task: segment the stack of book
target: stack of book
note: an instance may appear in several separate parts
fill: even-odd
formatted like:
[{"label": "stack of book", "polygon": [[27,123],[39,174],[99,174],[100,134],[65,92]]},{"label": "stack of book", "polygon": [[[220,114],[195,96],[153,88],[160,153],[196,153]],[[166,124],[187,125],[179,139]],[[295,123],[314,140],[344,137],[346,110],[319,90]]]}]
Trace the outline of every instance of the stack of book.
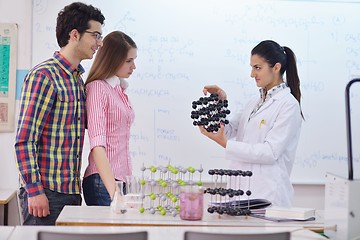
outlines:
[{"label": "stack of book", "polygon": [[250,199],[246,200],[233,200],[219,201],[215,201],[209,202],[209,206],[213,206],[230,207],[235,207],[243,209],[262,209],[271,205],[271,202],[265,199]]},{"label": "stack of book", "polygon": [[306,208],[294,207],[288,208],[284,207],[272,206],[264,210],[266,211],[262,214],[254,214],[251,216],[262,218],[267,220],[280,222],[285,221],[308,221],[315,220],[315,209],[311,208]]}]

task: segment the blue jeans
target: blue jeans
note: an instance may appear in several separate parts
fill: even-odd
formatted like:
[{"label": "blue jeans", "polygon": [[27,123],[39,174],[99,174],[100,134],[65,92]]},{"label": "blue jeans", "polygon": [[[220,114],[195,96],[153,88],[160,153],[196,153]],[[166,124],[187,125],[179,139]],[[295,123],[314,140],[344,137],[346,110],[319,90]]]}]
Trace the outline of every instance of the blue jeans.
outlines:
[{"label": "blue jeans", "polygon": [[[99,174],[95,173],[83,179],[82,185],[84,198],[86,205],[91,206],[110,206],[111,202],[111,199],[109,194]],[[126,193],[125,183],[124,185],[123,191],[125,195]]]},{"label": "blue jeans", "polygon": [[21,213],[23,217],[23,225],[55,225],[56,220],[65,205],[81,205],[82,200],[81,195],[77,194],[67,194],[55,192],[48,189],[44,189],[49,202],[50,215],[43,217],[36,217],[29,214],[28,209],[28,196],[25,188],[20,188],[18,193],[21,210]]}]

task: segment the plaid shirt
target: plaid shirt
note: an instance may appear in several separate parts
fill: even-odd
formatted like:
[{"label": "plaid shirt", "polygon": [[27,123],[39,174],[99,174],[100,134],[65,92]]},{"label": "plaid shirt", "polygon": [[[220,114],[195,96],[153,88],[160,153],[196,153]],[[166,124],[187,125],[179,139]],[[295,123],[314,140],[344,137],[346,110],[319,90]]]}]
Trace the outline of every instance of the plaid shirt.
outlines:
[{"label": "plaid shirt", "polygon": [[55,52],[52,58],[34,67],[26,76],[24,82],[22,89],[20,111],[15,146],[17,160],[17,164],[21,177],[22,183],[25,187],[30,197],[43,193],[45,188],[61,193],[72,194],[80,194],[80,176],[81,160],[84,137],[86,118],[84,85],[81,75],[84,71],[80,64],[77,69],[70,64],[59,52]]}]

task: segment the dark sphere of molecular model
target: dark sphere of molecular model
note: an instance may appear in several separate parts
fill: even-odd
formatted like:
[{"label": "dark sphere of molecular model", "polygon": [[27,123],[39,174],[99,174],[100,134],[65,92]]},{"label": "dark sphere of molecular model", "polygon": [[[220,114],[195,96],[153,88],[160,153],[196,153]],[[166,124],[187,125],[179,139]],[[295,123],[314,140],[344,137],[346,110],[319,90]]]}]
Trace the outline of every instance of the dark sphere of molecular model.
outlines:
[{"label": "dark sphere of molecular model", "polygon": [[192,108],[194,109],[191,113],[191,117],[193,120],[193,126],[203,126],[209,132],[217,132],[220,127],[220,123],[227,124],[230,122],[226,118],[227,115],[230,114],[230,110],[227,109],[228,105],[228,100],[220,100],[218,94],[210,94],[210,97],[200,97],[199,100],[192,102]]},{"label": "dark sphere of molecular model", "polygon": [[[211,206],[206,210],[211,214],[216,213],[220,215],[225,214],[232,216],[236,216],[251,215],[250,197],[252,194],[251,190],[243,190],[240,185],[235,185],[235,189],[233,188],[216,187],[216,181],[214,188],[209,187],[203,192],[211,195],[211,200],[214,196],[216,204]],[[213,180],[217,181],[218,177],[222,183],[224,178],[227,183],[226,179],[233,178],[235,182],[240,182],[240,178],[249,178],[253,176],[253,174],[251,171],[228,169],[209,169],[208,174],[212,176]],[[240,199],[244,196],[243,200]],[[220,198],[220,201],[217,200]]]}]

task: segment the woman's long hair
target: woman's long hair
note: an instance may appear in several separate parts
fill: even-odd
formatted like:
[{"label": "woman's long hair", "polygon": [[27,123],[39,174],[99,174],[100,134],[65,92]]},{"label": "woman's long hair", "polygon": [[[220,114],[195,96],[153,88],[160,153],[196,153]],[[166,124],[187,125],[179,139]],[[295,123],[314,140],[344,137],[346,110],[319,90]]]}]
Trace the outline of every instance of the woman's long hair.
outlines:
[{"label": "woman's long hair", "polygon": [[128,51],[132,48],[137,48],[135,43],[129,36],[122,32],[118,31],[113,31],[106,36],[103,41],[103,45],[98,51],[89,72],[85,85],[95,80],[104,79],[114,76],[119,68],[126,60],[128,55]]}]

